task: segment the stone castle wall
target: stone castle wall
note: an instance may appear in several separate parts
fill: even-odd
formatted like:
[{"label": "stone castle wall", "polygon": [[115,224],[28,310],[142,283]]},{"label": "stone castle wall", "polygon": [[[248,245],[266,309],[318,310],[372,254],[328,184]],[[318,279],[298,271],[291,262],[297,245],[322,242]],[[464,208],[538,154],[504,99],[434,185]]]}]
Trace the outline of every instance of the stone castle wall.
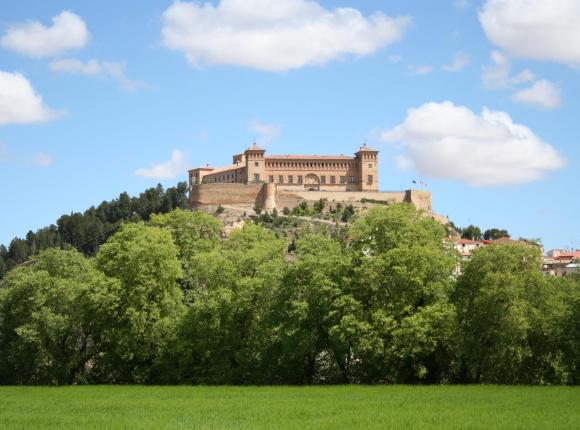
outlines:
[{"label": "stone castle wall", "polygon": [[190,205],[195,208],[200,205],[238,205],[249,204],[253,205],[256,201],[262,190],[263,184],[238,184],[240,183],[224,184],[213,183],[211,184],[200,184],[191,186],[189,199]]},{"label": "stone castle wall", "polygon": [[321,198],[325,198],[330,202],[359,202],[363,199],[378,201],[390,204],[406,202],[415,204],[418,209],[432,212],[432,199],[430,191],[410,190],[397,192],[357,191],[310,191],[285,189],[272,183],[262,184],[257,183],[243,184],[226,184],[213,183],[192,185],[190,189],[190,204],[193,208],[203,205],[235,205],[258,206],[270,212],[274,207],[279,209],[286,207],[292,208],[296,206],[302,201],[317,201]]}]

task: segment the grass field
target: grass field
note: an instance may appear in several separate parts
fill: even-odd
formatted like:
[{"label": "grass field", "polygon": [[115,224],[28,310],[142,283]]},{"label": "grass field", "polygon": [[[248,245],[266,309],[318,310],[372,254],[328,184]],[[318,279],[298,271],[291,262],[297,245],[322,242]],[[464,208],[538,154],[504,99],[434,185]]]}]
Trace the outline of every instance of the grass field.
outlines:
[{"label": "grass field", "polygon": [[64,428],[79,429],[162,429],[166,428],[243,429],[359,429],[426,428],[457,429],[461,428],[488,429],[496,428],[515,429],[580,429],[580,389],[564,387],[428,386],[349,386],[327,387],[155,387],[133,386],[83,386],[79,387],[0,387],[0,429]]}]

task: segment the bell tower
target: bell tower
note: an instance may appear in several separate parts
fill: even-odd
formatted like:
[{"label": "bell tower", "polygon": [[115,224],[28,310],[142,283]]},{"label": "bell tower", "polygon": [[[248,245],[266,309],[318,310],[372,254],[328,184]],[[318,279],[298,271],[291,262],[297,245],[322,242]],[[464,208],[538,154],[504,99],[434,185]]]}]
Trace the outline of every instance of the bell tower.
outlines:
[{"label": "bell tower", "polygon": [[358,168],[358,182],[360,191],[378,191],[378,151],[370,148],[365,143],[355,154],[355,159],[357,160]]}]

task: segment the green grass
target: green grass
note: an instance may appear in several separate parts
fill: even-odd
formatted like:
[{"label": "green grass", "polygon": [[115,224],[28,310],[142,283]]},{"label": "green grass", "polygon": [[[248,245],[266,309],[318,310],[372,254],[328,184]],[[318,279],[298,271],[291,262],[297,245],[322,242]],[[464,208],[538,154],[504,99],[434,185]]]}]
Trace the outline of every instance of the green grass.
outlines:
[{"label": "green grass", "polygon": [[326,387],[158,387],[136,386],[82,386],[78,387],[0,387],[0,429],[66,428],[83,429],[162,429],[166,428],[241,429],[415,429],[430,428],[453,429],[491,429],[495,428],[516,429],[580,429],[580,389],[565,387],[443,386],[348,386]]}]

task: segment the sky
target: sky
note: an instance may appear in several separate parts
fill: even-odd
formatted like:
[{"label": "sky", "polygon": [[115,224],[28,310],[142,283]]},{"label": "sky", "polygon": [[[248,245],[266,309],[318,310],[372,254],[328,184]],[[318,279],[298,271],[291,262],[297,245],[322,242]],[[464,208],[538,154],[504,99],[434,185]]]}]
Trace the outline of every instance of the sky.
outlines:
[{"label": "sky", "polygon": [[580,247],[578,182],[580,178],[580,2],[576,0],[339,0],[245,0],[120,2],[116,1],[0,0],[0,244],[55,222],[61,214],[84,210],[127,191],[133,195],[159,183],[167,187],[187,179],[187,169],[206,164],[221,166],[256,140],[271,154],[353,154],[364,142],[380,151],[379,188],[386,191],[418,187],[433,192],[433,209],[462,226],[507,228],[513,237],[540,238],[546,249]]}]

